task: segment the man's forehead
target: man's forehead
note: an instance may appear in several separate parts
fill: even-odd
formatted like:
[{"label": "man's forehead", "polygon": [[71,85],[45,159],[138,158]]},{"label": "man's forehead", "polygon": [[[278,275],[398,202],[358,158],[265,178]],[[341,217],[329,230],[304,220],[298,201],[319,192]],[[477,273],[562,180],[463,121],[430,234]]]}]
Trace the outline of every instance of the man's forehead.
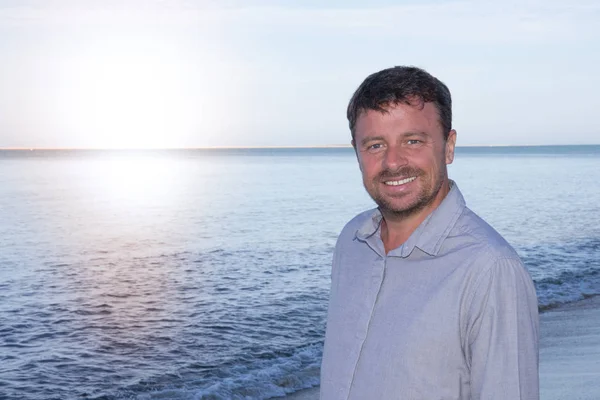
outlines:
[{"label": "man's forehead", "polygon": [[415,101],[411,102],[393,102],[383,103],[377,108],[364,108],[360,109],[357,118],[357,123],[367,115],[387,115],[393,112],[400,112],[413,115],[421,114],[426,117],[428,116],[435,117],[439,122],[439,113],[436,105],[432,102],[418,102]]},{"label": "man's forehead", "polygon": [[421,109],[425,107],[425,105],[433,102],[427,102],[420,96],[416,95],[412,95],[399,100],[385,100],[378,103],[371,107],[369,106],[363,107],[358,111],[361,112],[370,110],[383,112],[384,111],[388,111],[400,105],[405,105],[414,107],[418,109]]},{"label": "man's forehead", "polygon": [[444,128],[436,105],[432,102],[423,102],[419,104],[391,103],[379,110],[368,109],[364,109],[358,114],[355,126],[354,134],[357,139],[363,140],[368,137],[374,136],[378,136],[384,132],[379,128],[387,130],[389,128],[383,128],[387,125],[396,132],[405,134],[409,133],[420,132],[425,133],[430,136],[437,136],[438,131],[443,137]]}]

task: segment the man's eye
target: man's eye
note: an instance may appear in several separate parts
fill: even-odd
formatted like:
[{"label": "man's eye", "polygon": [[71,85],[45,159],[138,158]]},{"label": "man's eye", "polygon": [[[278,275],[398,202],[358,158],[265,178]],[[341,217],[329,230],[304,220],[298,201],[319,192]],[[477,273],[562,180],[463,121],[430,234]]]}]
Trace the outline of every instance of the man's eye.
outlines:
[{"label": "man's eye", "polygon": [[407,141],[407,143],[410,145],[417,145],[422,143],[422,141],[420,140],[415,139],[412,139]]},{"label": "man's eye", "polygon": [[376,144],[372,144],[368,146],[368,150],[377,150],[381,148],[382,148],[382,144],[380,143],[374,143]]}]

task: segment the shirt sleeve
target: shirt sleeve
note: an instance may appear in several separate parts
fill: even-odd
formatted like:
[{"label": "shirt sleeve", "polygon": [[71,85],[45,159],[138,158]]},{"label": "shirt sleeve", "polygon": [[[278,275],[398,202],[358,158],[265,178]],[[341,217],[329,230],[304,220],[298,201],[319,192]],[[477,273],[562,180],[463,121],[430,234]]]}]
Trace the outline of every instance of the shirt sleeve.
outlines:
[{"label": "shirt sleeve", "polygon": [[537,299],[532,279],[519,259],[506,258],[497,261],[480,278],[476,284],[467,319],[467,359],[470,363],[471,379],[471,399],[502,400],[539,400],[538,350],[539,332],[539,321]]}]

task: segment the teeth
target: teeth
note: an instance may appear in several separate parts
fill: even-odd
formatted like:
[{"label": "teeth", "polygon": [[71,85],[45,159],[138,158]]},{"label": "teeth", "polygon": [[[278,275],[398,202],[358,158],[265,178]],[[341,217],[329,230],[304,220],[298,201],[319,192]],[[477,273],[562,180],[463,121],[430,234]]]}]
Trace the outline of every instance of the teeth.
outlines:
[{"label": "teeth", "polygon": [[411,182],[417,178],[415,177],[410,177],[412,178],[407,178],[402,180],[396,181],[389,181],[383,182],[387,185],[396,186],[405,184]]}]

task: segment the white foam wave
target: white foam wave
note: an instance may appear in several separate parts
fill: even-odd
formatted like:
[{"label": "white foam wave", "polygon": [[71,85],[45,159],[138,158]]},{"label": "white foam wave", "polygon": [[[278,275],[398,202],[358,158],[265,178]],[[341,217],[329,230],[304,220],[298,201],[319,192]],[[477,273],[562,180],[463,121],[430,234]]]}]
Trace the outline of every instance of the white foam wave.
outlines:
[{"label": "white foam wave", "polygon": [[230,376],[203,388],[168,389],[137,395],[137,400],[160,400],[164,399],[185,400],[264,400],[282,396],[319,385],[319,372],[322,353],[322,344],[316,344],[299,349],[290,356],[266,360],[257,360],[249,365],[237,365],[224,372],[231,375]]}]

